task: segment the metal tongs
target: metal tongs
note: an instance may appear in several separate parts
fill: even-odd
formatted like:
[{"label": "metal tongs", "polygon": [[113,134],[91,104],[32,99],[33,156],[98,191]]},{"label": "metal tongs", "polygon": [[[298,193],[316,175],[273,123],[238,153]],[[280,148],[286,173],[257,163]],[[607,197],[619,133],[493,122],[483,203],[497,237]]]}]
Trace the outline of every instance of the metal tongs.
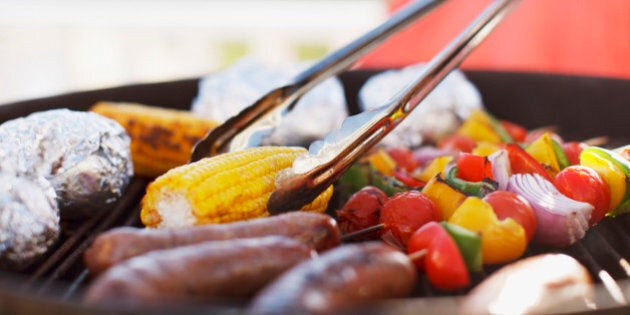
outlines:
[{"label": "metal tongs", "polygon": [[408,116],[408,115],[453,69],[457,67],[516,6],[521,0],[497,0],[492,3],[465,29],[429,62],[423,72],[411,83],[386,104],[377,109],[346,118],[340,129],[330,132],[323,140],[312,143],[307,154],[298,157],[294,162],[292,167],[281,172],[276,179],[276,186],[267,203],[268,211],[273,214],[299,209],[313,200],[343,174],[360,156],[377,143]]},{"label": "metal tongs", "polygon": [[418,0],[408,5],[379,26],[319,61],[293,79],[292,83],[272,90],[254,103],[207,134],[205,138],[198,142],[192,152],[190,162],[194,162],[206,157],[212,156],[225,151],[235,151],[259,145],[263,135],[270,132],[279,124],[282,117],[293,108],[299,99],[316,85],[333,76],[347,69],[362,56],[377,46],[387,38],[409,25],[415,20],[425,15],[444,2],[446,0]]}]

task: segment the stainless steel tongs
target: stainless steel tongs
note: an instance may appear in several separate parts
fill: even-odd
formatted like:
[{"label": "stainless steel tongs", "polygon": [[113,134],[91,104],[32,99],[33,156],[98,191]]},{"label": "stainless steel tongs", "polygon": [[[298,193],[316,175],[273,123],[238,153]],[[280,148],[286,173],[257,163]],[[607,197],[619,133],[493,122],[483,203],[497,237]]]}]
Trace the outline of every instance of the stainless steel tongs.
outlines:
[{"label": "stainless steel tongs", "polygon": [[496,0],[491,4],[466,28],[428,63],[423,72],[411,83],[386,104],[375,110],[348,117],[343,123],[340,129],[330,132],[323,140],[314,142],[309,149],[309,153],[299,157],[295,160],[292,167],[281,172],[276,179],[276,186],[268,201],[267,210],[272,214],[298,209],[309,203],[341,176],[360,156],[377,143],[394,128],[403,121],[414,108],[455,68],[461,63],[470,52],[479,45],[482,41],[518,4],[519,0]]},{"label": "stainless steel tongs", "polygon": [[191,162],[226,151],[233,151],[259,145],[262,135],[269,132],[279,124],[283,116],[294,107],[299,99],[316,85],[348,68],[362,56],[374,48],[391,35],[396,33],[441,4],[446,0],[417,0],[408,5],[379,26],[336,51],[327,56],[294,78],[290,84],[274,89],[245,109],[208,133],[205,138],[196,144],[191,156]]}]

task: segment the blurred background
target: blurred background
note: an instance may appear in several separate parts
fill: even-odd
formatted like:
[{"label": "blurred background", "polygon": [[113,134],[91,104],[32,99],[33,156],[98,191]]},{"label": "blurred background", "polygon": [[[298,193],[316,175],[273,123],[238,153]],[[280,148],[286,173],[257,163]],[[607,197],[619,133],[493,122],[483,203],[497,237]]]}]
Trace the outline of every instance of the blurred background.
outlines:
[{"label": "blurred background", "polygon": [[0,0],[0,104],[15,100],[37,97],[77,90],[91,89],[140,82],[152,82],[200,76],[229,65],[237,59],[247,55],[272,63],[319,58],[331,49],[341,46],[379,23],[387,16],[385,2],[377,0],[163,0]]},{"label": "blurred background", "polygon": [[[299,60],[315,60],[375,27],[409,0],[136,0],[132,1],[118,0],[0,0],[0,104],[63,93],[143,82],[165,81],[202,76],[228,66],[241,57],[250,56],[271,63],[281,63]],[[463,68],[476,69],[554,72],[573,74],[630,78],[630,0],[524,0],[514,13],[464,63]],[[423,20],[398,35],[361,61],[356,67],[372,68],[399,67],[429,59],[488,4],[490,0],[451,0]]]}]

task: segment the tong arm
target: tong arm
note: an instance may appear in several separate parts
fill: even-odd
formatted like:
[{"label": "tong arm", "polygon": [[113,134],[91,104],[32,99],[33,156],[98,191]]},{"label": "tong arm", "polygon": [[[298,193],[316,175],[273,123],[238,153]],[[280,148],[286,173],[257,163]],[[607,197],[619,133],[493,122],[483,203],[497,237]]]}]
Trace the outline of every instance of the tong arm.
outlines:
[{"label": "tong arm", "polygon": [[297,158],[292,167],[281,172],[276,180],[276,188],[269,198],[267,206],[269,213],[274,214],[298,209],[310,202],[341,176],[360,156],[377,143],[409,115],[408,114],[455,68],[460,64],[471,51],[479,45],[482,41],[508,14],[518,4],[519,0],[497,0],[491,4],[464,30],[427,64],[427,66],[417,79],[400,92],[393,100],[374,111],[361,113],[345,120],[340,130],[336,130],[328,134],[324,140],[312,144],[307,154]]},{"label": "tong arm", "polygon": [[446,0],[418,0],[408,5],[379,26],[319,61],[295,77],[290,84],[273,90],[239,113],[208,133],[205,138],[198,142],[193,149],[190,161],[191,162],[226,151],[233,151],[259,145],[264,133],[269,132],[279,124],[283,116],[294,107],[298,100],[316,85],[348,68],[362,56],[387,38],[409,25],[418,18],[426,14]]}]

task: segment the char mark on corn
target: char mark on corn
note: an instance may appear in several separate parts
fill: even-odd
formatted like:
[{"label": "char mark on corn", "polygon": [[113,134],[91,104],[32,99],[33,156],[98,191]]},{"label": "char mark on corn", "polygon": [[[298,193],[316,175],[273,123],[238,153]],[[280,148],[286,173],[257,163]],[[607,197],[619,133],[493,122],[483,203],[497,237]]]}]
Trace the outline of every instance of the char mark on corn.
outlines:
[{"label": "char mark on corn", "polygon": [[114,119],[125,128],[131,139],[130,149],[136,175],[151,177],[159,176],[170,169],[187,163],[194,145],[212,129],[217,126],[218,122],[198,117],[189,111],[164,108],[133,103],[98,102],[90,110],[101,115]]}]

